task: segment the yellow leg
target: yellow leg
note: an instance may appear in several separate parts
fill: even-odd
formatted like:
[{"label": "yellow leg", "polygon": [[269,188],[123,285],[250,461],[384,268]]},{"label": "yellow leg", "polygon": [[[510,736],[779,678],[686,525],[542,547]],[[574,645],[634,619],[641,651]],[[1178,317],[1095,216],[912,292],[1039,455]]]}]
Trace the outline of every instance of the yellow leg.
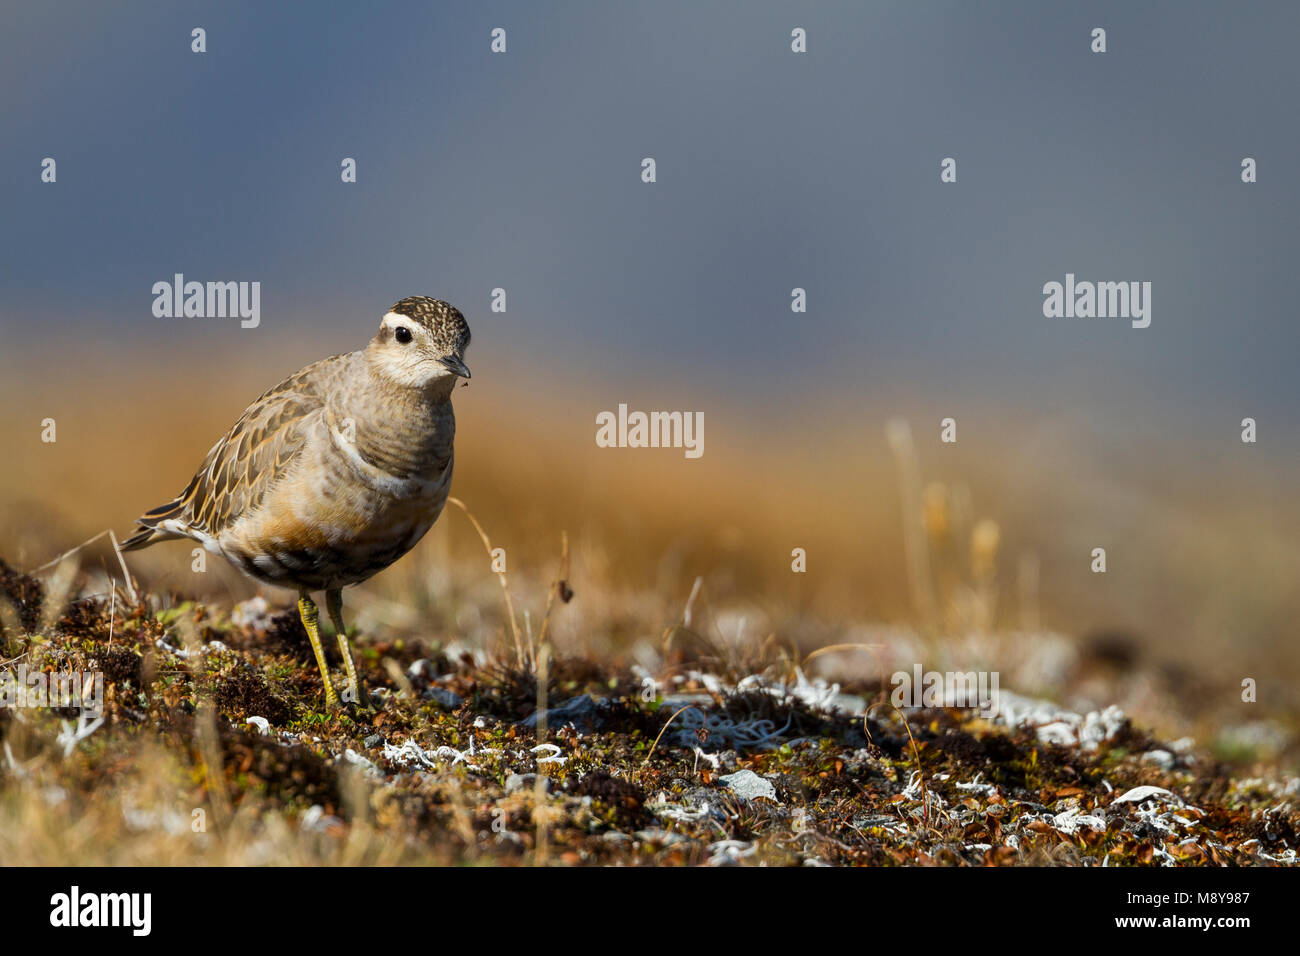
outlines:
[{"label": "yellow leg", "polygon": [[347,637],[342,615],[342,598],[340,589],[326,591],[328,613],[336,631],[340,651],[344,661],[354,702],[359,706],[365,708],[371,707],[370,701],[363,685],[360,681],[356,669],[354,659]]},{"label": "yellow leg", "polygon": [[334,710],[342,706],[331,682],[318,628],[318,608],[306,591],[301,591],[298,606],[303,624],[307,632],[313,649],[324,686],[326,710]]}]

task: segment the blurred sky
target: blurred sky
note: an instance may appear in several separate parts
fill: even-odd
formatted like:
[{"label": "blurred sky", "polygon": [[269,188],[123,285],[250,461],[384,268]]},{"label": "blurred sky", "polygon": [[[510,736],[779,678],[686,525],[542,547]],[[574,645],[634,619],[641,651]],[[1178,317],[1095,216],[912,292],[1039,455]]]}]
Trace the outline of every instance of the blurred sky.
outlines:
[{"label": "blurred sky", "polygon": [[[0,102],[3,112],[0,340],[11,364],[48,341],[75,340],[82,354],[143,341],[192,350],[232,346],[254,355],[268,342],[314,336],[303,358],[363,345],[385,307],[405,294],[429,293],[458,303],[473,325],[475,384],[508,364],[569,381],[605,383],[592,408],[613,408],[621,381],[651,382],[645,404],[699,408],[707,395],[725,393],[777,414],[791,393],[923,395],[941,404],[985,401],[1037,415],[1094,414],[1101,428],[1146,427],[1235,439],[1239,418],[1255,414],[1269,438],[1297,450],[1295,240],[1300,214],[1297,33],[1300,6],[1278,4],[642,3],[294,4],[290,3],[7,4],[0,16]],[[150,287],[179,271],[192,279],[262,281],[262,328],[242,331],[235,320],[155,319]],[[1041,286],[1070,272],[1087,279],[1153,282],[1153,323],[1144,331],[1112,319],[1044,319]],[[1260,183],[1240,183],[1239,161],[1258,158]],[[808,289],[809,313],[791,315],[791,287]],[[958,184],[939,184],[939,161],[957,158]],[[1107,28],[1109,53],[1089,52],[1091,27]],[[809,53],[790,53],[791,27],[807,28]],[[339,182],[342,157],[358,159],[359,183]],[[38,181],[43,156],[57,158],[58,184]],[[658,183],[640,183],[641,157],[656,157]],[[489,312],[490,289],[507,289],[509,312]],[[190,53],[191,27],[207,29],[207,54]],[[489,32],[508,30],[508,53],[491,55]]]}]

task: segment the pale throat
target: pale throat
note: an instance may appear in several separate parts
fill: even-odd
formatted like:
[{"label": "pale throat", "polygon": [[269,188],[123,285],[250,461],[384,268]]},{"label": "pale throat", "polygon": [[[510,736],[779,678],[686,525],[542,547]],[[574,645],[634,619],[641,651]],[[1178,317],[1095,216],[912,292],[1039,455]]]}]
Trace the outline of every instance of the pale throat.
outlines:
[{"label": "pale throat", "polygon": [[412,400],[416,402],[441,402],[449,399],[457,381],[457,377],[445,371],[435,360],[424,357],[407,362],[395,361],[389,352],[370,346],[362,352],[368,372],[375,388],[383,392],[409,392]]}]

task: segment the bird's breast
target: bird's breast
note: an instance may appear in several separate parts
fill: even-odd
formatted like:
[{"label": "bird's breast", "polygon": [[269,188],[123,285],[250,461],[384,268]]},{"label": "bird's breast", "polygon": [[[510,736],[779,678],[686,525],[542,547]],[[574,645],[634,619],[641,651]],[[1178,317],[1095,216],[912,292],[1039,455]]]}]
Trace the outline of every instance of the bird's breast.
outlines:
[{"label": "bird's breast", "polygon": [[317,589],[342,586],[364,580],[396,561],[418,542],[438,518],[449,494],[454,462],[449,441],[444,458],[423,462],[412,472],[394,473],[347,429],[332,424],[311,443],[293,469],[267,493],[258,509],[233,525],[221,537],[220,545],[227,558],[254,577],[272,584]]}]

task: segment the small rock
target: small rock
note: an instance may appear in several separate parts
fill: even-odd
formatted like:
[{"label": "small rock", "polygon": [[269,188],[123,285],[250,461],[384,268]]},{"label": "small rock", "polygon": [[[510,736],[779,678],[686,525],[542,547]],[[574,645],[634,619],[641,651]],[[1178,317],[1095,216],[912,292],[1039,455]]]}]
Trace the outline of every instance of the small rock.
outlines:
[{"label": "small rock", "polygon": [[437,676],[437,668],[433,661],[426,658],[419,658],[410,664],[407,670],[408,676],[412,678],[421,678],[430,680]]},{"label": "small rock", "polygon": [[464,702],[464,698],[454,692],[442,687],[432,686],[424,690],[422,696],[427,699],[431,699],[447,710],[457,710]]},{"label": "small rock", "polygon": [[777,802],[775,787],[769,781],[749,770],[745,769],[718,779],[741,799],[746,801],[761,798],[766,798]]},{"label": "small rock", "polygon": [[736,865],[746,857],[751,856],[756,852],[756,846],[751,842],[735,840],[724,840],[710,845],[708,849],[712,855],[706,864],[710,866]]},{"label": "small rock", "polygon": [[1149,785],[1134,787],[1114,800],[1112,804],[1119,804],[1129,802],[1135,802],[1139,803],[1153,797],[1162,799],[1182,805],[1182,799],[1167,789]]},{"label": "small rock", "polygon": [[270,733],[270,725],[266,718],[259,716],[251,716],[245,720],[246,725],[253,725],[261,734],[266,735]]},{"label": "small rock", "polygon": [[236,627],[264,630],[270,625],[273,615],[269,605],[265,598],[260,595],[237,604],[232,610],[230,616],[231,621]]},{"label": "small rock", "polygon": [[367,748],[376,747],[384,743],[385,737],[381,734],[378,733],[365,737],[362,744]]},{"label": "small rock", "polygon": [[1154,764],[1163,770],[1169,770],[1175,765],[1175,756],[1167,750],[1157,749],[1143,753],[1141,758],[1142,762]]},{"label": "small rock", "polygon": [[[523,790],[530,790],[536,785],[537,773],[516,774],[512,773],[506,778],[505,787],[507,795]],[[545,791],[550,792],[550,782],[548,777],[544,783]]]}]

